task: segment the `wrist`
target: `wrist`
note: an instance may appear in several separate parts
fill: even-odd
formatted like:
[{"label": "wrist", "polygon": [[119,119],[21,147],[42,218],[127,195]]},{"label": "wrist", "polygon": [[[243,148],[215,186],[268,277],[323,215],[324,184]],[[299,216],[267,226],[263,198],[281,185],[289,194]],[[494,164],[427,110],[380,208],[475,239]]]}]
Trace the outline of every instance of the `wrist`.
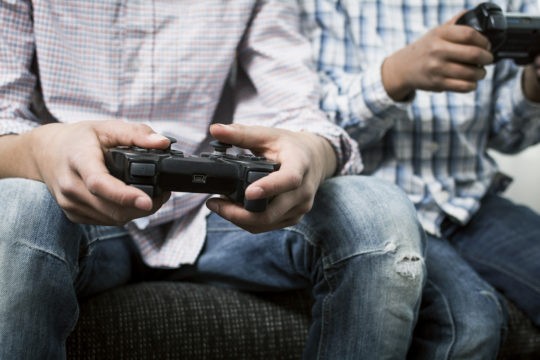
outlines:
[{"label": "wrist", "polygon": [[335,151],[330,141],[320,135],[312,134],[316,141],[317,156],[322,161],[321,183],[328,178],[334,176],[337,170],[338,159]]},{"label": "wrist", "polygon": [[381,77],[384,88],[390,98],[397,102],[401,102],[406,101],[413,96],[415,89],[414,87],[408,85],[406,79],[402,78],[399,68],[401,65],[395,61],[395,57],[399,57],[399,52],[388,56],[383,62],[381,68]]},{"label": "wrist", "polygon": [[5,135],[0,137],[0,156],[3,160],[0,166],[0,178],[10,178],[14,177],[38,180],[39,178],[32,152],[30,148],[32,134],[34,130],[33,130],[26,133]]}]

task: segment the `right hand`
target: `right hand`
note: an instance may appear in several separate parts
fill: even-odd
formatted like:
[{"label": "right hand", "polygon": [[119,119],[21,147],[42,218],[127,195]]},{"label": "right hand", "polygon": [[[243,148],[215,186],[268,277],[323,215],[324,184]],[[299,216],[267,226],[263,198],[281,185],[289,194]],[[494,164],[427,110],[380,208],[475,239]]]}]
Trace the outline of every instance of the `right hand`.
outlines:
[{"label": "right hand", "polygon": [[462,12],[443,24],[431,30],[419,39],[389,56],[384,62],[382,68],[382,77],[384,86],[390,97],[397,101],[405,99],[416,90],[422,90],[439,92],[444,91],[467,92],[475,90],[477,86],[477,82],[485,77],[486,73],[484,66],[492,63],[494,59],[491,53],[489,40],[479,32],[468,26],[456,25],[457,19],[464,13]]},{"label": "right hand", "polygon": [[109,148],[121,145],[132,145],[151,148],[166,148],[170,141],[165,137],[154,133],[150,127],[140,124],[132,124],[122,121],[86,121],[72,124],[51,124],[40,126],[29,133],[30,155],[33,161],[33,172],[29,177],[44,182],[66,215],[72,222],[81,223],[120,226],[133,219],[152,214],[169,198],[170,192],[156,199],[152,199],[142,191],[126,184],[109,174],[104,162],[104,152]]},{"label": "right hand", "polygon": [[333,149],[328,141],[318,135],[305,131],[296,132],[284,129],[259,126],[251,126],[236,124],[227,125],[215,124],[210,128],[211,134],[218,140],[243,148],[251,150],[254,154],[261,155],[280,164],[280,169],[256,181],[248,186],[245,193],[246,199],[251,200],[266,198],[273,198],[265,211],[259,213],[247,211],[240,205],[223,198],[212,198],[208,200],[207,205],[211,210],[240,227],[252,233],[258,233],[283,228],[298,223],[305,214],[311,210],[317,190],[323,181],[335,173],[337,160]]}]

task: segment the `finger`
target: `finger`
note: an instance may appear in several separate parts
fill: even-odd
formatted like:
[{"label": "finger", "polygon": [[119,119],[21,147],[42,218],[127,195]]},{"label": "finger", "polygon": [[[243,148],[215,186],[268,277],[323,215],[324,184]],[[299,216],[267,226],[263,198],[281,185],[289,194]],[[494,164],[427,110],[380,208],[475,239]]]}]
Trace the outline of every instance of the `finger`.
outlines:
[{"label": "finger", "polygon": [[473,45],[480,47],[488,51],[491,47],[491,44],[488,38],[480,32],[470,26],[466,25],[457,24],[456,26],[451,26],[446,28],[445,37],[449,41],[457,43]]},{"label": "finger", "polygon": [[492,64],[494,59],[492,53],[486,50],[479,48],[475,46],[466,45],[454,44],[452,51],[449,51],[447,59],[454,62],[458,63],[467,64],[471,64],[477,66],[482,66]]},{"label": "finger", "polygon": [[447,78],[443,81],[444,85],[444,89],[447,91],[452,91],[462,93],[464,93],[476,90],[476,89],[478,85],[477,81],[470,81],[451,78]]},{"label": "finger", "polygon": [[77,176],[81,178],[84,188],[89,190],[93,195],[124,207],[130,207],[139,209],[145,211],[149,211],[152,207],[152,199],[140,189],[127,185],[123,182],[110,174],[104,163],[103,155],[99,150],[95,154],[88,152],[79,157],[77,164],[72,164],[73,169]]},{"label": "finger", "polygon": [[108,148],[121,145],[128,146],[137,146],[147,148],[153,148],[164,149],[170,145],[170,140],[166,137],[156,133],[148,126],[144,124],[129,123],[129,122],[115,120],[99,122],[94,123],[94,129],[103,148]]},{"label": "finger", "polygon": [[294,219],[281,219],[278,221],[268,221],[268,210],[262,213],[253,213],[246,210],[237,204],[235,204],[226,199],[218,198],[211,198],[206,203],[208,208],[222,217],[247,231],[254,233],[259,233],[283,228],[295,224]]},{"label": "finger", "polygon": [[[69,219],[75,222],[82,223],[105,225],[112,225],[119,226],[124,224],[133,219],[149,215],[157,211],[162,204],[168,200],[170,193],[165,193],[161,197],[154,199],[150,210],[145,211],[135,208],[129,208],[107,200],[96,197],[88,191],[79,192],[75,193],[66,193],[62,194],[63,198],[61,205]],[[80,183],[80,187],[83,188],[84,184]]]},{"label": "finger", "polygon": [[302,186],[307,170],[302,170],[303,166],[296,159],[292,159],[280,165],[280,169],[265,176],[259,179],[247,187],[245,193],[246,200],[255,200],[265,198],[269,198],[295,190]]},{"label": "finger", "polygon": [[470,82],[476,82],[484,78],[486,74],[486,69],[482,66],[465,64],[461,63],[449,62],[441,71],[443,76],[447,78],[452,79],[464,80]]},{"label": "finger", "polygon": [[254,150],[258,152],[266,149],[266,145],[278,139],[279,130],[273,128],[258,126],[247,126],[239,124],[232,124],[228,125],[222,124],[213,124],[210,128],[211,135],[218,140],[242,148]]}]

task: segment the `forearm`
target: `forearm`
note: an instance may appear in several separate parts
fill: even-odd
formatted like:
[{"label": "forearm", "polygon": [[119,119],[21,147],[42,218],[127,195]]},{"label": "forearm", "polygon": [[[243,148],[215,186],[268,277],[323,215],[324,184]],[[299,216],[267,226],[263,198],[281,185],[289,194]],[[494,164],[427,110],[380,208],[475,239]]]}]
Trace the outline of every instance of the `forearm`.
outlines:
[{"label": "forearm", "polygon": [[505,153],[516,153],[531,145],[540,141],[540,102],[535,102],[528,98],[524,86],[524,75],[525,69],[517,67],[513,64],[500,62],[496,66],[495,80],[496,79],[495,91],[491,93],[493,107],[492,112],[493,113],[492,124],[489,141],[489,146],[498,151]]}]

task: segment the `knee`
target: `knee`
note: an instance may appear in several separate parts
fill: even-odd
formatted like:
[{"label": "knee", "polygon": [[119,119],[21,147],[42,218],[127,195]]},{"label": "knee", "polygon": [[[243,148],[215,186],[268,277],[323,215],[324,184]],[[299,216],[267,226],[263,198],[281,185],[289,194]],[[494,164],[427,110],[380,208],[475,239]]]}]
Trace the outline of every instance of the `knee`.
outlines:
[{"label": "knee", "polygon": [[314,210],[325,214],[325,218],[317,219],[331,225],[332,238],[340,237],[350,251],[362,253],[376,251],[401,253],[404,260],[408,257],[413,259],[423,258],[426,240],[424,232],[417,218],[416,210],[405,194],[395,185],[371,177],[355,176],[344,176],[331,179],[324,183],[315,201]]},{"label": "knee", "polygon": [[467,311],[454,313],[455,331],[455,340],[454,353],[463,355],[464,356],[481,353],[487,353],[496,354],[503,340],[507,325],[506,312],[501,301],[494,291],[486,290],[480,290],[476,297],[477,301],[468,304]]},{"label": "knee", "polygon": [[[0,179],[0,199],[2,218],[0,225],[0,235],[5,245],[10,244],[24,247],[30,250],[36,250],[64,259],[66,258],[66,252],[77,253],[80,235],[79,226],[69,221],[48,190],[45,184],[37,181],[16,178]],[[6,245],[3,249],[9,249]]]},{"label": "knee", "polygon": [[394,185],[371,177],[353,176],[344,176],[331,179],[324,183],[316,199],[314,209],[315,213],[325,213],[324,217],[312,217],[312,226],[318,229],[321,246],[325,252],[325,262],[330,265],[358,256],[378,256],[381,260],[378,264],[382,267],[381,272],[388,274],[388,278],[420,290],[425,280],[425,264],[424,260],[425,234],[417,218],[415,208],[403,192]]}]

